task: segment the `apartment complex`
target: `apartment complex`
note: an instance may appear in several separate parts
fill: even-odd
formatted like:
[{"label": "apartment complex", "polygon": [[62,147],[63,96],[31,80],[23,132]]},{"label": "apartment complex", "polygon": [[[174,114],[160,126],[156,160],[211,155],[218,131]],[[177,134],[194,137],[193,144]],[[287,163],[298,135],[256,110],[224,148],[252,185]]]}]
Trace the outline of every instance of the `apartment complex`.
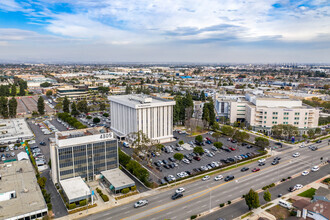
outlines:
[{"label": "apartment complex", "polygon": [[119,167],[118,166],[118,148],[117,141],[112,132],[107,132],[104,127],[96,127],[92,128],[89,128],[77,130],[58,132],[55,135],[55,142],[50,144],[50,153],[52,164],[52,178],[54,183],[58,183],[62,180],[79,176],[88,180],[93,180],[103,171]]},{"label": "apartment complex", "polygon": [[161,143],[171,141],[173,137],[173,106],[175,105],[175,101],[168,100],[144,95],[127,95],[111,96],[109,97],[110,103],[111,127],[118,137],[123,138],[134,132],[141,131],[149,137],[150,139],[158,141]]},{"label": "apartment complex", "polygon": [[319,110],[310,106],[303,104],[301,100],[296,100],[283,97],[273,97],[260,95],[246,94],[245,97],[217,97],[216,102],[216,109],[218,116],[223,116],[229,118],[231,123],[238,121],[245,121],[248,125],[252,126],[252,129],[256,131],[269,132],[274,125],[285,124],[289,124],[297,127],[301,133],[305,133],[309,129],[318,127]]}]

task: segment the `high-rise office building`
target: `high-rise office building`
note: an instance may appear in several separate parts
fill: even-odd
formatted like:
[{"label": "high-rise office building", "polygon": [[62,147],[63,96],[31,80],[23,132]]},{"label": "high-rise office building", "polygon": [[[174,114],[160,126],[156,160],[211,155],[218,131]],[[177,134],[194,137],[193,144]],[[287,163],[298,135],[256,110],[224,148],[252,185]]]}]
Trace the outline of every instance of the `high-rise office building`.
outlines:
[{"label": "high-rise office building", "polygon": [[52,178],[54,183],[57,183],[62,180],[79,176],[88,180],[92,180],[103,171],[112,169],[118,167],[118,150],[117,139],[114,137],[112,132],[107,132],[104,127],[95,127],[93,128],[89,128],[77,130],[58,132],[55,135],[55,141],[50,144],[50,150],[52,165]]},{"label": "high-rise office building", "polygon": [[118,137],[123,138],[134,132],[141,131],[149,137],[150,139],[158,141],[161,143],[171,141],[173,137],[173,106],[175,105],[175,101],[158,98],[145,95],[139,95],[136,94],[132,95],[125,95],[111,96],[109,97],[110,103],[111,127]]}]

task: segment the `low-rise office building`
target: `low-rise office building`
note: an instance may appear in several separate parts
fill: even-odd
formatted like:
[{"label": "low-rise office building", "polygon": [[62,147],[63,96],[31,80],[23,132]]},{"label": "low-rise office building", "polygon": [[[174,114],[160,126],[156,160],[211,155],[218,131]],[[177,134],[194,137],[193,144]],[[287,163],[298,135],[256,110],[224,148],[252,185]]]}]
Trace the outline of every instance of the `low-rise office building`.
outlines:
[{"label": "low-rise office building", "polygon": [[111,96],[109,97],[110,103],[111,128],[119,138],[124,138],[135,132],[141,131],[151,139],[161,143],[171,141],[173,137],[173,106],[175,105],[175,101],[144,95],[136,95],[125,95]]},{"label": "low-rise office building", "polygon": [[91,190],[83,180],[81,177],[76,177],[72,178],[63,180],[60,181],[61,189],[62,187],[65,198],[69,204],[78,202],[86,199],[87,201],[90,197],[91,199]]},{"label": "low-rise office building", "polygon": [[81,177],[87,180],[87,181],[96,179],[99,174],[103,171],[119,167],[118,166],[118,146],[117,141],[112,132],[108,132],[104,127],[96,127],[92,128],[89,128],[77,130],[58,132],[55,135],[55,141],[50,144],[50,153],[52,164],[52,171],[51,175],[54,183],[58,183],[63,180],[75,177]]},{"label": "low-rise office building", "polygon": [[69,86],[64,86],[66,87],[61,87],[57,88],[57,97],[62,98],[66,97],[70,99],[78,99],[86,97],[88,94],[88,89],[84,87],[78,87],[80,88]]},{"label": "low-rise office building", "polygon": [[0,165],[0,219],[17,220],[36,219],[40,219],[44,216],[48,214],[48,209],[41,191],[36,179],[35,172],[30,160],[23,160],[21,161],[16,161],[3,164]]},{"label": "low-rise office building", "polygon": [[24,118],[19,119],[15,118],[16,119],[0,119],[0,144],[8,144],[13,143],[20,142],[25,140],[34,138],[34,135]]}]

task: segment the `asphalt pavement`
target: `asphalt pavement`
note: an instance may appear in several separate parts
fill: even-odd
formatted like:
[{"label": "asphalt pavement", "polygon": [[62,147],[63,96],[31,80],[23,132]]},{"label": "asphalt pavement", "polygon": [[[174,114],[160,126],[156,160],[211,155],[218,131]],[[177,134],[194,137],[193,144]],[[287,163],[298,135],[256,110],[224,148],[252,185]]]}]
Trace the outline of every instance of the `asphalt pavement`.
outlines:
[{"label": "asphalt pavement", "polygon": [[[330,165],[322,166],[319,171],[315,172],[311,172],[308,176],[299,176],[293,179],[288,180],[274,187],[269,189],[272,196],[272,200],[278,198],[278,195],[281,194],[284,196],[289,193],[288,188],[297,184],[301,184],[304,186],[308,185],[308,184],[329,174],[330,172]],[[233,219],[242,215],[250,211],[247,206],[244,199],[240,201],[229,206],[223,208],[215,212],[200,218],[202,220],[215,220],[219,218],[222,218],[226,220]],[[263,198],[263,191],[259,195],[260,206],[266,203]]]},{"label": "asphalt pavement", "polygon": [[[242,197],[242,195],[247,193],[251,187],[256,190],[268,185],[280,181],[280,180],[309,169],[313,166],[319,164],[321,156],[325,160],[330,158],[329,146],[325,143],[318,144],[320,149],[316,151],[312,151],[307,148],[300,148],[296,147],[292,150],[280,155],[281,159],[279,164],[275,165],[270,165],[272,158],[267,158],[265,166],[261,167],[261,171],[254,173],[250,171],[259,164],[255,163],[247,165],[250,169],[249,171],[243,172],[238,169],[229,170],[221,173],[224,177],[228,175],[234,175],[235,179],[229,182],[219,181],[214,181],[214,174],[209,180],[205,181],[199,180],[168,189],[160,190],[154,195],[146,198],[150,202],[147,206],[136,209],[133,208],[134,201],[90,216],[83,219],[91,219],[95,220],[100,219],[146,219],[150,220],[163,219],[187,219],[192,215],[201,213],[215,207],[218,207],[220,203],[227,203],[227,201]],[[172,200],[171,197],[177,187],[185,187],[184,196],[177,200]],[[310,176],[306,176],[307,181],[312,182],[315,178],[312,173]],[[292,154],[296,152],[300,152],[301,156],[293,159]],[[283,190],[277,192],[285,193],[287,189],[286,185]]]}]

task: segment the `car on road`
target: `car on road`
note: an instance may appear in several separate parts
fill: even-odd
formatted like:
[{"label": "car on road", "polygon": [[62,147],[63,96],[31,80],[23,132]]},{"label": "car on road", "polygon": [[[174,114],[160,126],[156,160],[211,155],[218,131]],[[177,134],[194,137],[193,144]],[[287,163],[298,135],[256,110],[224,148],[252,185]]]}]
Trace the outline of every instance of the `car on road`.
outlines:
[{"label": "car on road", "polygon": [[175,192],[179,194],[184,192],[186,190],[182,187],[180,188],[178,188]]},{"label": "car on road", "polygon": [[223,177],[222,175],[217,175],[214,179],[216,181],[218,181],[224,178]]},{"label": "car on road", "polygon": [[314,167],[310,170],[314,172],[315,172],[319,170],[319,167],[317,166],[312,166]]},{"label": "car on road", "polygon": [[232,175],[227,176],[224,180],[225,181],[229,181],[234,179],[235,177]]},{"label": "car on road", "polygon": [[279,157],[275,157],[274,160],[281,160],[281,158]]},{"label": "car on road", "polygon": [[141,200],[137,201],[134,205],[134,208],[136,208],[144,206],[148,204],[148,200]]},{"label": "car on road", "polygon": [[245,172],[246,171],[250,169],[247,167],[243,167],[241,170],[241,172]]},{"label": "car on road", "polygon": [[303,185],[301,184],[296,184],[295,186],[296,190],[303,188]]},{"label": "car on road", "polygon": [[316,143],[322,143],[322,140],[317,140]]},{"label": "car on road", "polygon": [[266,164],[263,162],[258,164],[260,166],[264,166]]},{"label": "car on road", "polygon": [[309,174],[309,171],[305,170],[307,171],[303,171],[302,174],[302,176],[305,176]]},{"label": "car on road", "polygon": [[263,163],[267,160],[263,158],[263,159],[258,160],[258,163]]},{"label": "car on road", "polygon": [[316,151],[318,148],[319,147],[313,146],[311,149],[312,151]]},{"label": "car on road", "polygon": [[203,181],[209,180],[211,178],[209,177],[211,176],[207,175],[203,177],[202,180]]},{"label": "car on road", "polygon": [[275,160],[270,164],[275,165],[279,163],[279,160]]},{"label": "car on road", "polygon": [[295,157],[299,157],[300,155],[300,153],[298,152],[295,153],[291,156]]},{"label": "car on road", "polygon": [[260,168],[256,167],[257,168],[252,169],[252,172],[256,172],[260,171]]},{"label": "car on road", "polygon": [[182,193],[174,193],[176,194],[172,195],[171,199],[172,197],[172,200],[175,200],[184,196],[183,195]]}]

